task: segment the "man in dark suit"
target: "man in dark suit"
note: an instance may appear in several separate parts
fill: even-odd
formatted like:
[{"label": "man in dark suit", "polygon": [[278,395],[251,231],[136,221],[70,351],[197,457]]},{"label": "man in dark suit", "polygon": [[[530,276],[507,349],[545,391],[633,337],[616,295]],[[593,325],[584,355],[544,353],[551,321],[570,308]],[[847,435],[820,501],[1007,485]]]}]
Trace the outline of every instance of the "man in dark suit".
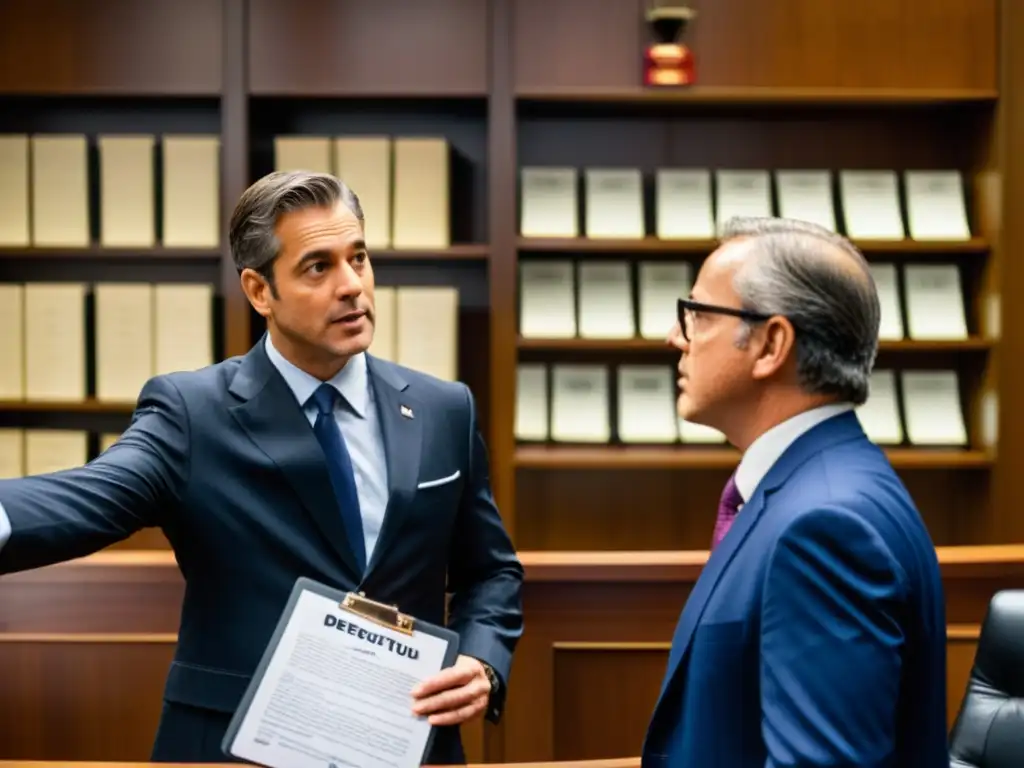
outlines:
[{"label": "man in dark suit", "polygon": [[772,219],[731,222],[721,247],[704,262],[689,299],[680,300],[679,321],[671,339],[681,351],[679,416],[720,430],[743,455],[723,493],[709,559],[686,603],[674,635],[664,681],[643,748],[644,768],[772,768],[776,767],[939,768],[948,766],[946,727],[946,635],[943,588],[933,544],[911,498],[882,451],[869,441],[854,409],[866,400],[876,353],[880,319],[879,299],[866,262],[847,240],[812,225]]},{"label": "man in dark suit", "polygon": [[0,481],[0,574],[38,567],[90,554],[147,526],[160,526],[170,541],[187,584],[175,658],[168,674],[154,761],[222,762],[221,740],[298,576],[305,576],[340,589],[359,592],[428,622],[448,625],[460,635],[460,655],[455,665],[410,694],[410,707],[439,727],[427,763],[464,762],[457,725],[479,715],[499,719],[514,650],[522,631],[521,594],[523,571],[492,499],[485,451],[470,390],[368,355],[374,328],[374,280],[358,197],[331,175],[294,172],[270,174],[245,191],[232,217],[229,242],[250,304],[267,320],[268,334],[246,354],[201,370],[154,377],[143,388],[130,426],[114,446],[84,467],[49,475]]}]

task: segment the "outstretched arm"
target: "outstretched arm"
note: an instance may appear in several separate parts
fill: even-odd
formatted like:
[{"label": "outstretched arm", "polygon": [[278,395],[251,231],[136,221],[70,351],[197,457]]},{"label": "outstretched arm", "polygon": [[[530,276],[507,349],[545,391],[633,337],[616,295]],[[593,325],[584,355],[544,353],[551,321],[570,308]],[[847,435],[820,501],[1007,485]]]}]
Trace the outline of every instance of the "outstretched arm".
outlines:
[{"label": "outstretched arm", "polygon": [[84,556],[124,539],[142,528],[160,525],[163,516],[182,490],[189,473],[189,445],[188,422],[184,401],[170,378],[160,377],[149,380],[140,395],[130,426],[115,445],[87,465],[51,474],[0,481],[0,505],[6,525],[0,521],[0,531],[9,526],[9,536],[0,550],[0,574],[36,568]]},{"label": "outstretched arm", "polygon": [[761,660],[762,727],[769,755],[765,768],[828,766],[857,766],[861,768],[889,765],[896,738],[894,728],[904,638],[898,617],[906,594],[902,571],[876,532],[850,511],[839,508],[822,508],[798,518],[782,535],[770,560],[763,593]]}]

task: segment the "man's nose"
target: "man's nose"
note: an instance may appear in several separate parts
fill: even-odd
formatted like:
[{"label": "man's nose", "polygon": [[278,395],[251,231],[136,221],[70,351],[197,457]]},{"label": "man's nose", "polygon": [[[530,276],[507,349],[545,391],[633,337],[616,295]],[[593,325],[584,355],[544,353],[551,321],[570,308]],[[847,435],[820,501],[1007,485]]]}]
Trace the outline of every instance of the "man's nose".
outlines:
[{"label": "man's nose", "polygon": [[675,321],[666,338],[666,343],[671,346],[682,349],[685,342],[679,322]]},{"label": "man's nose", "polygon": [[350,297],[355,296],[362,292],[362,282],[358,273],[352,267],[347,261],[342,263],[336,283],[336,293],[341,297]]}]

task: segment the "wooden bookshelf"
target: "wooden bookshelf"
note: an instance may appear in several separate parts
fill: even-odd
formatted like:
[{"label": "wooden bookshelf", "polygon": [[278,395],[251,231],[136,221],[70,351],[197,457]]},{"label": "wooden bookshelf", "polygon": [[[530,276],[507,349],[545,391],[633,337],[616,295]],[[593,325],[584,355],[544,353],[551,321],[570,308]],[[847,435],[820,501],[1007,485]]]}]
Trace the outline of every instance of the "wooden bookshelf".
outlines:
[{"label": "wooden bookshelf", "polygon": [[158,260],[180,262],[219,262],[223,255],[216,250],[197,248],[193,249],[156,247],[152,248],[137,248],[131,247],[117,248],[97,246],[91,246],[86,248],[47,248],[43,247],[17,248],[0,247],[0,260],[46,260],[51,263],[57,260],[89,260],[98,261],[113,260],[121,262],[131,260]]},{"label": "wooden bookshelf", "polygon": [[992,103],[999,98],[996,89],[972,88],[800,87],[763,86],[759,87],[697,85],[691,88],[654,90],[635,87],[617,89],[600,86],[552,86],[517,90],[516,97],[520,103],[599,103],[625,106],[634,104],[665,105],[674,107],[697,106],[729,106],[733,107],[770,106],[790,107],[803,105],[826,106],[854,106],[888,104],[896,107],[907,106]]},{"label": "wooden bookshelf", "polygon": [[[540,446],[522,445],[517,448],[514,458],[517,468],[558,471],[578,469],[594,470],[663,469],[735,469],[740,455],[731,449],[689,445],[669,446],[586,446],[554,445]],[[950,470],[991,468],[995,457],[983,451],[962,449],[907,448],[887,448],[886,453],[891,463],[898,469],[921,469]]]},{"label": "wooden bookshelf", "polygon": [[[1020,234],[991,183],[996,174],[1021,173],[1008,154],[1010,116],[1021,109],[1007,89],[1011,78],[1022,76],[1009,60],[969,61],[969,44],[1009,33],[994,4],[974,5],[970,30],[962,24],[943,41],[957,65],[944,62],[941,74],[884,55],[886,71],[837,66],[838,58],[854,50],[853,38],[825,34],[845,11],[837,5],[820,18],[802,17],[798,25],[809,34],[793,39],[781,9],[731,2],[706,10],[695,24],[699,84],[687,89],[642,89],[626,64],[639,50],[615,32],[635,22],[633,4],[587,6],[580,0],[560,0],[543,9],[533,1],[517,4],[513,13],[517,56],[513,56],[517,165],[639,167],[647,180],[659,166],[764,168],[957,168],[965,175],[972,237],[966,241],[868,240],[855,242],[871,261],[903,263],[954,263],[960,266],[969,328],[968,338],[947,340],[904,339],[880,341],[879,363],[899,370],[952,368],[959,374],[970,443],[962,449],[936,450],[905,445],[889,449],[889,456],[914,493],[939,545],[969,545],[1024,537],[1024,526],[1011,518],[1012,498],[1000,489],[1008,451],[1015,451],[1013,402],[999,397],[997,453],[983,413],[1006,385],[1007,348],[1024,342],[1004,322],[994,325],[990,307],[1015,269],[1003,255]],[[618,547],[611,507],[625,503],[617,484],[628,483],[634,515],[664,522],[664,507],[675,504],[676,514],[701,516],[700,524],[662,528],[652,522],[631,544],[644,548],[704,546],[709,510],[736,459],[732,452],[699,446],[642,447],[619,444],[614,440],[608,446],[514,445],[512,491],[500,498],[506,507],[512,498],[516,532],[523,545],[577,548],[572,527],[551,522],[556,516],[581,523],[575,510],[589,508],[594,524],[580,536],[596,546]],[[653,192],[646,180],[647,237],[635,240],[515,237],[516,263],[552,259],[679,260],[697,267],[716,242],[662,240],[653,235]],[[516,359],[526,362],[599,362],[608,366],[641,360],[674,363],[679,355],[661,339],[524,338],[515,331]],[[884,15],[882,2],[862,7],[860,17],[897,48],[938,44],[917,28]],[[756,62],[752,50],[761,50],[746,26],[728,22],[747,13],[789,42]],[[753,48],[733,58],[724,55],[742,40]],[[930,5],[939,14],[952,13],[953,4]],[[596,530],[607,530],[608,541],[599,540]]]},{"label": "wooden bookshelf", "polygon": [[[594,338],[525,338],[521,336],[516,339],[519,350],[570,353],[576,351],[639,352],[664,352],[678,356],[678,352],[668,345],[665,340],[642,338],[608,339]],[[990,350],[995,344],[994,340],[975,336],[962,339],[939,340],[923,339],[883,340],[879,342],[879,352],[903,352],[908,353],[921,352],[976,352]]]},{"label": "wooden bookshelf", "polygon": [[[460,286],[459,374],[476,396],[498,507],[526,562],[543,563],[545,557],[623,556],[632,562],[659,551],[703,553],[710,537],[718,496],[738,457],[720,446],[519,445],[514,436],[517,363],[598,360],[610,366],[647,357],[674,364],[674,354],[660,339],[523,339],[518,328],[519,264],[549,258],[701,261],[717,243],[655,239],[617,240],[523,238],[518,230],[519,170],[528,165],[640,167],[647,178],[658,167],[959,169],[966,177],[972,238],[964,242],[858,241],[870,261],[959,264],[970,330],[967,339],[884,341],[879,360],[900,369],[951,367],[959,372],[970,443],[962,449],[887,448],[945,558],[961,550],[983,559],[991,547],[1024,541],[1018,478],[1024,458],[1024,412],[1015,393],[1024,377],[1024,304],[1014,292],[1024,281],[1024,218],[1015,207],[1024,196],[1024,5],[996,0],[907,0],[905,13],[893,14],[891,0],[767,3],[762,0],[723,0],[701,4],[691,40],[698,62],[698,85],[682,90],[642,89],[643,0],[304,0],[300,15],[291,0],[8,0],[0,5],[0,132],[103,132],[212,133],[220,137],[220,245],[212,249],[0,249],[0,281],[52,280],[195,281],[216,286],[215,350],[218,359],[244,354],[264,330],[242,294],[226,239],[227,220],[242,190],[272,168],[274,135],[444,135],[461,160],[452,185],[451,248],[372,253],[378,284],[452,284]],[[568,697],[589,662],[576,661],[577,678],[552,672],[553,644],[578,641],[561,586],[544,583],[527,591],[528,637],[503,726],[466,730],[469,760],[516,761],[620,756],[628,743],[613,734],[611,707],[577,718],[538,719],[528,696]],[[124,428],[132,407],[88,401],[78,403],[0,402],[0,426],[81,426],[97,433]],[[57,757],[104,760],[147,758],[148,737],[124,746],[81,740]],[[670,629],[684,593],[666,589],[636,602]],[[648,664],[623,646],[591,679],[631,675],[632,665]],[[958,593],[957,610],[987,601],[989,584]],[[586,636],[597,643],[641,640],[613,627],[605,637],[590,624]],[[629,601],[633,596],[607,568],[599,588]],[[147,535],[128,540],[130,548],[165,550],[165,538]],[[167,655],[156,651],[144,664],[165,667]],[[600,602],[596,593],[580,593],[588,606]]]},{"label": "wooden bookshelf", "polygon": [[396,249],[381,250],[375,249],[370,257],[376,261],[455,261],[482,262],[486,261],[488,254],[488,248],[486,244],[460,244],[445,249],[433,250]]},{"label": "wooden bookshelf", "polygon": [[[1011,188],[1024,195],[1024,97],[1010,91],[1024,80],[1024,56],[1006,54],[1012,38],[1019,47],[1024,28],[1006,4],[929,2],[927,13],[948,29],[896,19],[883,0],[852,5],[836,2],[783,6],[740,0],[703,4],[691,30],[699,83],[687,89],[645,89],[639,86],[638,3],[520,0],[510,9],[515,160],[509,166],[636,167],[643,172],[646,238],[630,239],[522,237],[515,222],[505,221],[507,245],[492,230],[492,280],[515,281],[519,264],[557,259],[579,265],[598,260],[640,261],[686,261],[696,270],[717,243],[705,240],[663,240],[655,237],[651,175],[659,167],[754,168],[959,169],[965,178],[972,238],[964,241],[859,240],[855,243],[872,263],[956,264],[961,272],[968,337],[948,340],[905,339],[880,341],[878,365],[897,370],[955,369],[959,377],[969,444],[961,447],[885,446],[885,452],[909,489],[942,555],[1024,540],[1024,523],[1016,513],[1013,463],[1024,458],[1024,419],[1013,396],[1024,332],[1008,325],[1021,309],[1007,291],[1024,282],[1024,271],[1011,256],[1024,246],[1024,226],[1004,197]],[[534,586],[528,593],[538,611],[524,664],[550,670],[561,702],[573,702],[589,714],[570,725],[553,704],[539,709],[520,698],[505,730],[506,757],[622,755],[642,738],[642,723],[621,739],[596,735],[619,727],[602,708],[588,708],[587,678],[630,677],[657,676],[658,633],[579,631],[580,616],[557,616],[574,599],[632,603],[636,621],[650,621],[670,595],[644,599],[651,574],[637,565],[683,561],[696,578],[708,543],[718,497],[740,456],[724,445],[626,445],[617,440],[614,411],[610,445],[518,444],[506,436],[515,424],[509,384],[493,407],[492,450],[512,467],[495,469],[501,509],[513,511],[516,540],[531,564],[530,578],[551,573],[551,593]],[[497,313],[518,312],[517,299],[498,299],[491,318],[503,331],[490,348],[495,378],[514,363],[598,362],[610,371],[622,363],[678,364],[678,354],[661,339],[527,338]],[[970,659],[973,640],[950,640],[950,704],[955,707],[962,693],[962,659]],[[546,746],[538,752],[506,745],[539,739]],[[598,580],[592,591],[567,584],[578,577]],[[971,52],[997,45],[1001,53],[979,59]],[[503,265],[494,265],[501,248],[515,253]],[[1000,561],[992,572],[1009,574],[1015,565]],[[923,66],[924,59],[944,58],[936,68]],[[862,40],[874,40],[866,59]],[[613,375],[610,410],[617,403]],[[961,626],[949,637],[968,638]]]},{"label": "wooden bookshelf", "polygon": [[[678,255],[706,255],[712,252],[718,244],[712,240],[669,240],[651,237],[636,240],[572,238],[518,238],[518,251],[526,253],[634,253],[646,256],[655,254]],[[855,243],[862,252],[869,256],[877,254],[930,257],[937,255],[983,255],[988,253],[990,246],[984,238],[973,237],[965,241],[918,241],[909,239],[899,240],[860,240]]]},{"label": "wooden bookshelf", "polygon": [[94,399],[88,399],[80,401],[0,401],[0,412],[11,413],[108,413],[127,415],[134,409],[135,403],[106,402]]}]

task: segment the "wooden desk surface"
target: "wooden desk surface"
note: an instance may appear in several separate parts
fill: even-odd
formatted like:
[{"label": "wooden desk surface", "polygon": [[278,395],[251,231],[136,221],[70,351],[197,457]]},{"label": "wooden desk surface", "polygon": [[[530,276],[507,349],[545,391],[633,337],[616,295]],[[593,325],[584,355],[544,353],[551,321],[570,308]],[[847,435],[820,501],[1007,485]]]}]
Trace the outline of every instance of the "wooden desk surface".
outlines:
[{"label": "wooden desk surface", "polygon": [[[237,768],[238,763],[228,764],[187,764],[132,762],[87,762],[65,761],[8,761],[0,760],[0,768]],[[640,757],[615,759],[582,761],[520,763],[503,764],[511,768],[517,767],[522,768],[639,768]],[[466,768],[499,768],[500,764],[471,764]]]},{"label": "wooden desk surface", "polygon": [[[517,553],[524,567],[527,582],[652,581],[695,581],[710,554],[707,550],[687,551],[521,551]],[[133,582],[179,580],[180,576],[174,554],[169,550],[105,550],[82,558],[38,569],[3,576],[3,584],[72,581],[107,581],[130,569]],[[1024,544],[937,547],[936,551],[944,576],[954,578],[993,575],[1024,575]]]}]

